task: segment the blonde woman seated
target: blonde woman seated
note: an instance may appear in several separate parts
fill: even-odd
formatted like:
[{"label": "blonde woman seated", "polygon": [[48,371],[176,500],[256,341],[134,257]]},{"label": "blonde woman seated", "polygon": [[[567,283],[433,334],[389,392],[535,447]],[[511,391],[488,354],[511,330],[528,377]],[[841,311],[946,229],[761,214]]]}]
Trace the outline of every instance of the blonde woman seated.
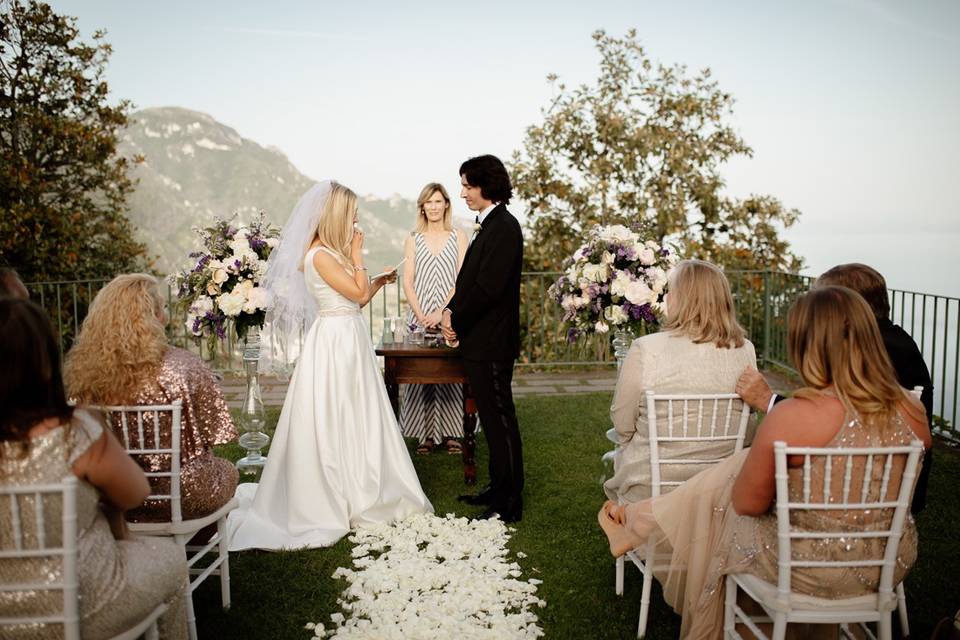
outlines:
[{"label": "blonde woman seated", "polygon": [[[620,371],[611,408],[611,416],[618,444],[614,460],[614,474],[603,486],[609,499],[622,502],[633,502],[651,497],[651,473],[647,411],[644,395],[648,389],[660,394],[688,394],[733,393],[737,380],[746,368],[756,366],[755,351],[736,319],[733,301],[726,277],[716,265],[698,260],[684,260],[670,272],[666,305],[666,318],[661,332],[642,337],[634,341]],[[733,443],[672,443],[660,444],[660,458],[693,458],[716,459],[733,453]],[[664,465],[662,481],[684,481],[702,469],[703,465]],[[697,418],[697,405],[690,403],[688,419],[695,425]],[[666,409],[657,418],[665,436]],[[683,417],[675,407],[674,424],[681,424]]]},{"label": "blonde woman seated", "polygon": [[[409,306],[408,323],[427,329],[439,329],[442,311],[454,294],[456,281],[467,247],[467,239],[464,234],[453,228],[451,221],[452,209],[450,198],[443,186],[438,183],[430,183],[423,188],[418,199],[418,216],[415,231],[406,239],[404,251],[407,266],[403,278],[403,289]],[[428,454],[441,442],[449,454],[461,452],[463,404],[462,384],[404,385],[400,421],[404,436],[418,438],[417,454]]]},{"label": "blonde woman seated", "polygon": [[[704,471],[666,495],[622,507],[608,501],[598,515],[615,557],[642,545],[652,533],[673,556],[668,570],[655,572],[667,601],[682,617],[682,638],[721,638],[723,631],[724,575],[747,572],[775,585],[777,578],[777,520],[772,508],[775,496],[773,442],[782,441],[793,447],[872,447],[905,445],[918,438],[928,448],[932,442],[922,404],[898,384],[872,311],[862,296],[845,287],[820,286],[798,299],[788,315],[787,348],[805,386],[789,399],[777,404],[764,421],[750,449]],[[794,591],[819,598],[842,599],[876,591],[880,567],[794,567],[790,584]],[[892,510],[853,510],[798,512],[791,523],[794,532],[822,530],[868,531],[889,526]],[[881,559],[886,539],[868,538],[835,538],[833,542],[813,539],[792,541],[793,555],[810,561],[844,559]],[[894,581],[901,581],[916,560],[917,532],[910,518],[901,539]],[[895,500],[905,462],[901,456],[892,467],[886,500]],[[790,460],[790,498],[801,501],[800,460]],[[842,501],[845,466],[834,465],[830,501]],[[867,495],[877,496],[883,481],[883,470],[876,464]],[[811,486],[824,486],[824,459],[812,465]],[[851,477],[863,476],[865,459],[854,459]]]},{"label": "blonde woman seated", "polygon": [[[111,638],[141,622],[162,601],[170,607],[159,621],[161,638],[187,638],[187,629],[183,595],[188,573],[182,549],[172,540],[160,538],[115,540],[108,517],[141,504],[149,491],[148,479],[97,415],[68,405],[63,385],[58,343],[47,316],[38,306],[24,300],[0,299],[0,400],[0,485],[56,484],[71,474],[78,478],[76,501],[80,636],[87,640]],[[62,563],[46,558],[0,558],[0,573],[6,582],[33,583],[38,581],[51,589],[15,593],[0,591],[0,611],[4,616],[33,619],[63,611],[63,595],[54,585],[63,583]],[[43,517],[36,517],[32,494],[17,499],[24,548],[35,549],[44,537],[48,545],[59,546],[62,535],[62,506],[58,500],[46,497]],[[0,626],[1,638],[63,638],[63,627],[59,624],[34,623],[16,626]],[[13,507],[8,496],[0,499],[0,548],[14,549]]]},{"label": "blonde woman seated", "polygon": [[[97,294],[82,325],[77,341],[66,357],[65,375],[68,392],[79,404],[120,405],[169,404],[176,400],[182,400],[181,435],[181,474],[182,510],[184,519],[199,518],[214,512],[231,499],[238,483],[238,473],[230,462],[213,454],[212,447],[233,441],[237,434],[216,378],[198,356],[168,344],[165,333],[166,311],[155,278],[144,273],[117,276]],[[170,518],[169,501],[148,501],[144,506],[128,513],[129,521],[162,521]],[[161,471],[169,464],[162,456],[138,456],[138,461],[146,471]],[[170,446],[169,416],[161,416],[161,445]],[[122,428],[118,420],[112,426],[118,438],[123,439]],[[164,480],[157,480],[157,489],[163,491]],[[137,433],[131,433],[132,444],[136,444]]]}]

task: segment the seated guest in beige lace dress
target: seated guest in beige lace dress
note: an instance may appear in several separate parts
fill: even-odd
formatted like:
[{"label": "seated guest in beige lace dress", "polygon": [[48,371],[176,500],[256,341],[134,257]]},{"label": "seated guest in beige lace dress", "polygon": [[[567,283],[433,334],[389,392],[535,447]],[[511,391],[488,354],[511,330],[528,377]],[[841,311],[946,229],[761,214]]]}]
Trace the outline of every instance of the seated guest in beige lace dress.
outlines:
[{"label": "seated guest in beige lace dress", "polygon": [[[161,638],[186,638],[187,630],[183,596],[188,572],[182,550],[173,540],[158,538],[115,540],[103,508],[115,513],[140,505],[150,489],[146,476],[94,414],[68,406],[63,388],[58,345],[47,317],[39,307],[27,301],[0,299],[0,404],[0,485],[56,484],[72,473],[78,478],[77,502],[79,605],[81,638],[92,640],[112,637],[137,624],[163,601],[170,607],[160,620]],[[45,501],[44,519],[35,518],[36,502],[31,494],[17,498],[25,548],[36,548],[41,534],[49,544],[60,545],[62,532],[60,501]],[[60,590],[38,590],[25,593],[0,592],[0,611],[13,617],[36,618],[63,611],[63,600]],[[44,558],[0,559],[0,576],[18,582],[52,584],[62,581],[61,563]],[[63,637],[63,625],[34,623],[0,627],[1,638],[35,639]],[[14,549],[10,497],[2,497],[0,505],[0,549]]]},{"label": "seated guest in beige lace dress", "polygon": [[[682,617],[682,638],[721,638],[723,631],[724,575],[747,572],[775,585],[777,578],[777,522],[772,507],[775,495],[773,442],[784,441],[790,446],[821,447],[870,447],[904,445],[917,438],[928,448],[932,442],[922,404],[898,384],[872,312],[862,296],[845,287],[823,286],[800,297],[789,313],[787,342],[790,355],[806,386],[789,399],[777,404],[764,421],[751,448],[695,476],[669,494],[622,507],[608,501],[598,516],[615,556],[642,544],[652,534],[672,556],[669,570],[655,572],[667,601]],[[820,598],[839,599],[860,596],[877,590],[880,567],[831,568],[795,567],[791,573],[793,591]],[[826,515],[823,511],[798,512],[791,522],[794,531],[816,531],[828,526],[833,530],[868,531],[889,526],[893,510],[851,510]],[[834,543],[811,539],[793,541],[793,555],[804,560],[880,559],[886,542],[877,538],[835,539]],[[895,579],[900,582],[916,560],[917,542],[915,525],[909,518],[899,548]],[[895,499],[905,463],[901,456],[893,466],[886,499]],[[833,469],[831,501],[841,501],[844,469],[839,464]],[[877,496],[883,483],[883,469],[875,465],[867,495]],[[798,480],[802,460],[790,461],[790,493],[801,491]],[[811,469],[812,486],[823,486],[825,469],[822,459]],[[853,477],[864,475],[864,460],[854,458]],[[814,629],[799,632],[808,638]]]},{"label": "seated guest in beige lace dress", "polygon": [[[82,404],[113,405],[167,404],[182,400],[181,435],[181,482],[183,518],[199,518],[214,512],[233,497],[239,474],[230,462],[213,454],[212,447],[233,441],[237,433],[214,374],[196,355],[169,345],[165,336],[166,312],[154,277],[143,274],[129,274],[116,277],[97,294],[82,325],[78,339],[66,358],[65,377],[69,395]],[[153,521],[169,519],[169,501],[148,501],[143,507],[127,514],[130,521]],[[148,471],[162,471],[165,463],[162,456],[138,456],[138,462]],[[161,417],[162,444],[169,447],[170,437],[169,415]],[[122,443],[123,432],[117,419],[112,428]],[[156,481],[158,491],[165,492],[164,481]],[[136,444],[137,433],[131,433],[131,444]]]},{"label": "seated guest in beige lace dress", "polygon": [[[615,474],[603,485],[608,498],[615,501],[633,502],[651,497],[651,474],[647,411],[644,395],[649,389],[657,393],[688,394],[733,393],[736,381],[746,368],[756,366],[755,351],[736,319],[733,301],[728,282],[722,271],[713,264],[697,260],[684,260],[670,272],[666,305],[666,318],[661,332],[639,338],[634,341],[620,371],[611,408],[611,416],[618,442],[614,463]],[[689,458],[717,459],[733,453],[733,441],[725,443],[663,443],[660,448],[662,458]],[[663,480],[684,481],[702,469],[703,465],[665,465]],[[688,419],[695,425],[697,419],[697,404],[690,403]],[[666,408],[657,419],[665,434]],[[683,415],[674,415],[676,423],[681,424]]]}]

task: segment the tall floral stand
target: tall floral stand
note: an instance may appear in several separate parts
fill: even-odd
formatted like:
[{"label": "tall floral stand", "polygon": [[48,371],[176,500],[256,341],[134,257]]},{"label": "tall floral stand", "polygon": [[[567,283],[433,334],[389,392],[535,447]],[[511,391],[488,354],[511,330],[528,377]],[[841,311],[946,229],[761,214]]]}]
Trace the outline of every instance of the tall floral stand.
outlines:
[{"label": "tall floral stand", "polygon": [[248,454],[235,463],[237,468],[241,473],[256,473],[265,465],[267,458],[261,453],[270,441],[270,437],[265,432],[266,422],[258,375],[258,367],[260,352],[260,328],[250,327],[244,340],[243,361],[246,378],[246,390],[239,420],[239,427],[242,432],[238,441]]},{"label": "tall floral stand", "polygon": [[618,329],[613,332],[612,344],[614,351],[618,371],[620,370],[633,342],[635,337],[633,333],[630,329]]}]

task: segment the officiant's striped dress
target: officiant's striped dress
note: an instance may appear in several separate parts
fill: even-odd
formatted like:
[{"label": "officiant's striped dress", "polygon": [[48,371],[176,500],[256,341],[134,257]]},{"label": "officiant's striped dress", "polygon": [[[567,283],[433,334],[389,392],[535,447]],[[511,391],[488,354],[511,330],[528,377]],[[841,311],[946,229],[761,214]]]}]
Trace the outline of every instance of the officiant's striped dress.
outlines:
[{"label": "officiant's striped dress", "polygon": [[[463,403],[462,386],[457,384],[442,385],[403,385],[403,399],[401,405],[401,424],[404,436],[416,437],[421,444],[428,440],[437,444],[450,437],[462,438]],[[458,251],[457,231],[451,231],[441,251],[436,255],[431,252],[422,233],[415,233],[415,270],[414,289],[424,315],[442,308],[448,294],[456,283]],[[415,323],[416,319],[411,308],[408,315],[408,323]]]}]

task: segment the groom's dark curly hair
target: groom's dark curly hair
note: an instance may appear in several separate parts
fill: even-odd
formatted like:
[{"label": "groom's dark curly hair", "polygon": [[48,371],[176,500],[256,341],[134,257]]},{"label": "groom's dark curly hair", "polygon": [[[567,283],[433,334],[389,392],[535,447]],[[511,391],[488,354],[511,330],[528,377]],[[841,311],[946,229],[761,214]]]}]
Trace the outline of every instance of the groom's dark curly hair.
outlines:
[{"label": "groom's dark curly hair", "polygon": [[484,198],[492,202],[506,204],[510,202],[513,194],[511,181],[504,164],[496,157],[492,155],[481,155],[467,160],[461,165],[459,174],[465,178],[467,183],[471,186],[479,187]]}]

